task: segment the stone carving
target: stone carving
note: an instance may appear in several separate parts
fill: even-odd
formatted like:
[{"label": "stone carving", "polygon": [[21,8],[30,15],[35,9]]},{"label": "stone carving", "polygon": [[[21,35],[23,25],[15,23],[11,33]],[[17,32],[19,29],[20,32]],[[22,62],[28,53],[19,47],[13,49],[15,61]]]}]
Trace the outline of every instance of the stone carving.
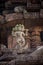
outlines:
[{"label": "stone carving", "polygon": [[27,10],[22,6],[17,6],[14,8],[14,12],[19,13],[27,13]]},{"label": "stone carving", "polygon": [[21,51],[22,51],[28,48],[28,44],[25,43],[25,35],[24,31],[25,29],[24,25],[18,24],[13,28],[12,32],[12,36],[14,36],[16,40],[17,46],[16,44],[16,48],[20,50]]}]

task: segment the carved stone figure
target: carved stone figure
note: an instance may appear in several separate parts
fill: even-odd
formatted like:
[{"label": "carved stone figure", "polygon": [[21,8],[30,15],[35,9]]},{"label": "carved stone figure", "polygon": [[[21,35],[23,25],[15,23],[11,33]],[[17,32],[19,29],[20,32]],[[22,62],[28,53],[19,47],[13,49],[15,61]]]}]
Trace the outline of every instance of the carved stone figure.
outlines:
[{"label": "carved stone figure", "polygon": [[24,50],[28,48],[28,44],[25,43],[25,40],[24,35],[25,37],[24,29],[25,31],[24,25],[18,24],[13,28],[12,35],[13,36],[14,36],[16,40],[17,46],[16,44],[16,48],[20,50],[20,51]]},{"label": "carved stone figure", "polygon": [[17,6],[14,8],[14,12],[19,13],[27,13],[27,10],[22,6]]}]

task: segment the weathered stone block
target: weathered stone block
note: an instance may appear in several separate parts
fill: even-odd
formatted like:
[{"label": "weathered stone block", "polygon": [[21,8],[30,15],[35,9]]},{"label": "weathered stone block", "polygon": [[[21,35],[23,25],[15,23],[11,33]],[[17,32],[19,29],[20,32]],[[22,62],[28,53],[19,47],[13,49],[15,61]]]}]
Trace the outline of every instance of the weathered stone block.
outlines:
[{"label": "weathered stone block", "polygon": [[23,19],[23,15],[20,13],[14,13],[10,14],[7,14],[5,18],[7,22],[8,21],[12,21],[18,19]]},{"label": "weathered stone block", "polygon": [[30,18],[28,19],[31,19],[39,18],[39,12],[29,12],[25,14],[24,13],[24,18],[26,19]]}]

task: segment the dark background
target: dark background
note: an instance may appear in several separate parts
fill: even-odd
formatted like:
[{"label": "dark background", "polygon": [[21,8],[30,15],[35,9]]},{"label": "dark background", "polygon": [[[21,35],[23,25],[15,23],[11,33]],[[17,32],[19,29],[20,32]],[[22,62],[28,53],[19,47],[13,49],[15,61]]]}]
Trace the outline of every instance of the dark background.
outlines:
[{"label": "dark background", "polygon": [[[2,11],[5,10],[5,2],[9,1],[7,0],[0,0],[0,14],[2,14]],[[42,0],[30,0],[32,4],[33,3],[41,3]],[[11,0],[14,2],[16,0]]]}]

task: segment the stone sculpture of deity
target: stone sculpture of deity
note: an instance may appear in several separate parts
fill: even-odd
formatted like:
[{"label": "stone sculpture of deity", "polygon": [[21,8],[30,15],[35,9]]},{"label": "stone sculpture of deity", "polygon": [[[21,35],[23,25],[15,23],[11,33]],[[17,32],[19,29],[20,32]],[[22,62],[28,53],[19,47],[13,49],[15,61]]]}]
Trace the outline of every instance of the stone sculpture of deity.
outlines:
[{"label": "stone sculpture of deity", "polygon": [[12,36],[14,36],[16,40],[17,46],[16,44],[16,48],[19,48],[20,51],[22,51],[28,48],[28,46],[25,42],[25,36],[24,29],[25,31],[24,25],[20,24],[18,24],[13,28],[12,32]]}]

